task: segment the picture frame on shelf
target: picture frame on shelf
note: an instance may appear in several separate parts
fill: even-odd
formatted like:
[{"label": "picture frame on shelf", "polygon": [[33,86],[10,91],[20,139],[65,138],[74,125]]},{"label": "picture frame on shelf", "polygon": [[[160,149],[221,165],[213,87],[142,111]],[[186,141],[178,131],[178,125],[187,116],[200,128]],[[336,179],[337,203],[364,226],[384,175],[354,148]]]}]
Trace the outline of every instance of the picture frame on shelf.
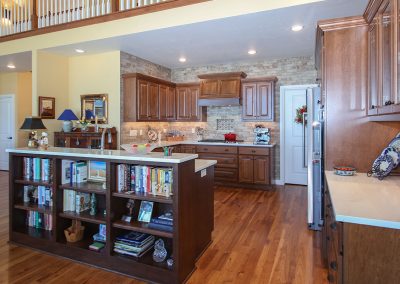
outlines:
[{"label": "picture frame on shelf", "polygon": [[106,167],[106,162],[100,161],[89,161],[88,164],[88,181],[105,183],[106,181],[107,172]]},{"label": "picture frame on shelf", "polygon": [[39,117],[42,119],[55,119],[55,98],[53,97],[45,97],[39,96],[39,111],[38,109]]},{"label": "picture frame on shelf", "polygon": [[139,212],[138,217],[138,221],[148,223],[151,221],[152,212],[153,210],[154,202],[146,201],[141,201],[140,209]]}]

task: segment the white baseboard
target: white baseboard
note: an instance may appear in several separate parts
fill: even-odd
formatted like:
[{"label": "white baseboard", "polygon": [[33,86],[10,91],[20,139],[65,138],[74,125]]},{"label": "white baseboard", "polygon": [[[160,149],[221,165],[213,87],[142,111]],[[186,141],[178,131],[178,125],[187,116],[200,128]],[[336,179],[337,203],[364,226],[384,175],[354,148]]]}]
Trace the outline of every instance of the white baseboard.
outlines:
[{"label": "white baseboard", "polygon": [[284,185],[284,184],[283,180],[272,180],[272,184],[279,185]]}]

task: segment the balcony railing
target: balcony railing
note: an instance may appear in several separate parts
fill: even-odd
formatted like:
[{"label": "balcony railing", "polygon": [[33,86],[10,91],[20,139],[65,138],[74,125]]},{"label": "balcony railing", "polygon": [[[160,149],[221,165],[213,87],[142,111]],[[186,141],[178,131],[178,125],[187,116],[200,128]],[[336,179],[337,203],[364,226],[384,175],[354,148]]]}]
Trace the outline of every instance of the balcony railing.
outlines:
[{"label": "balcony railing", "polygon": [[[61,30],[78,26],[65,25],[65,24],[112,14],[123,11],[127,13],[150,6],[154,6],[154,9],[147,9],[145,13],[178,7],[201,2],[210,1],[208,0],[0,0],[0,42],[13,39],[35,35],[34,31],[36,31],[53,26],[59,26],[59,29],[47,29],[46,32]],[[100,20],[97,22],[102,22],[139,14],[132,13],[132,15],[122,15]],[[81,25],[93,24],[97,21],[87,21]],[[30,32],[30,33],[21,34],[23,32]],[[20,37],[15,35],[20,34]]]}]

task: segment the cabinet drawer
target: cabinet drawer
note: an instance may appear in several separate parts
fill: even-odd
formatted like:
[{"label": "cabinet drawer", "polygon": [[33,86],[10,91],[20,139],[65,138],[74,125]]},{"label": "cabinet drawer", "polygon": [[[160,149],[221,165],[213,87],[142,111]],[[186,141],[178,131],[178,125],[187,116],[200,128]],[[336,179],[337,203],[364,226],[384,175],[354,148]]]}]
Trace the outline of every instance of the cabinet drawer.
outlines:
[{"label": "cabinet drawer", "polygon": [[197,153],[207,153],[226,154],[237,154],[237,147],[231,146],[213,146],[203,145],[201,146],[197,146]]},{"label": "cabinet drawer", "polygon": [[257,147],[239,147],[239,154],[242,155],[258,155],[269,156],[270,154],[270,150],[269,148]]},{"label": "cabinet drawer", "polygon": [[200,159],[216,160],[217,162],[216,166],[215,167],[216,169],[221,168],[238,168],[238,159],[237,155],[233,155],[215,154],[208,154],[200,153],[199,156]]},{"label": "cabinet drawer", "polygon": [[215,181],[218,182],[237,182],[238,178],[238,170],[235,168],[215,168],[214,175]]}]

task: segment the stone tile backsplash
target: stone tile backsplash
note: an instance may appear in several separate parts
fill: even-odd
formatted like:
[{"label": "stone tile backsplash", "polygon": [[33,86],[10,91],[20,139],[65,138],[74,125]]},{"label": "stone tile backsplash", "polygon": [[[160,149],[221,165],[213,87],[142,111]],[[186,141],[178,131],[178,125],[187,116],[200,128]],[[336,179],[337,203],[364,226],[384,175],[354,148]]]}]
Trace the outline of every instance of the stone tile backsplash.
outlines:
[{"label": "stone tile backsplash", "polygon": [[[223,139],[223,134],[232,131],[238,135],[238,139],[253,142],[253,129],[256,124],[261,124],[271,129],[271,143],[276,143],[274,160],[275,166],[275,179],[280,179],[280,131],[279,127],[280,113],[280,86],[287,85],[294,85],[311,84],[315,83],[316,75],[313,57],[300,57],[268,60],[253,62],[243,62],[211,65],[176,69],[171,70],[165,67],[150,62],[126,53],[121,53],[121,74],[133,72],[137,72],[160,78],[178,83],[200,81],[197,77],[200,74],[243,71],[248,75],[247,78],[252,78],[274,76],[278,78],[275,91],[275,122],[243,122],[241,119],[242,106],[220,107],[207,107],[208,122],[184,122],[121,123],[121,143],[136,143],[146,141],[147,139],[146,133],[149,126],[163,133],[163,130],[177,130],[186,136],[186,140],[197,140],[197,135],[192,133],[192,129],[198,126],[207,129],[203,138],[208,138]],[[129,137],[130,130],[138,130],[138,135],[142,129],[143,134],[136,137]],[[223,124],[225,119],[225,127],[219,127],[218,121]],[[232,129],[227,129],[227,125],[232,123]],[[123,94],[122,85],[121,87],[121,97]]]}]

